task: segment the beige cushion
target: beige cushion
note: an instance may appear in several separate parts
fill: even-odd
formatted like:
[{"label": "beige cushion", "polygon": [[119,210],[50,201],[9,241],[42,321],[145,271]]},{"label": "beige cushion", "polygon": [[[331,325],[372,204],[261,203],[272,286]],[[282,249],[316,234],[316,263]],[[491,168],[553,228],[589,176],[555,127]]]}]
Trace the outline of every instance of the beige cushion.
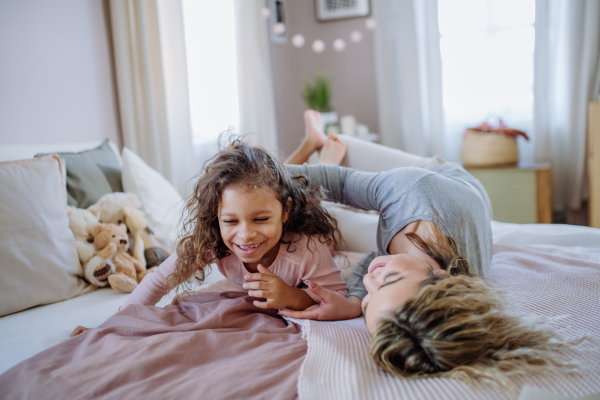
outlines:
[{"label": "beige cushion", "polygon": [[73,234],[69,230],[62,170],[58,156],[51,155],[40,158],[0,163],[0,234],[0,316],[12,313],[38,305],[51,303],[70,298],[94,289],[77,276],[82,274]]},{"label": "beige cushion", "polygon": [[136,194],[142,202],[142,208],[148,219],[150,228],[154,231],[155,235],[164,241],[168,248],[172,251],[178,232],[178,225],[182,209],[184,205],[182,197],[172,184],[168,181],[158,172],[149,166],[131,150],[124,148],[122,154],[123,163],[122,176],[123,191]]}]

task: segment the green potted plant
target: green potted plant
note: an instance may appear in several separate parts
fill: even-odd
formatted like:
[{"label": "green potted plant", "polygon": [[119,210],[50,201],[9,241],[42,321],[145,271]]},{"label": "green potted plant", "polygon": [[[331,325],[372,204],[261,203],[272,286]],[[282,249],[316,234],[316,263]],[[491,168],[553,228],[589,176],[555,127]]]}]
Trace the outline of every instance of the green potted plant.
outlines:
[{"label": "green potted plant", "polygon": [[337,123],[337,113],[333,112],[330,103],[332,83],[330,76],[327,73],[321,72],[315,75],[313,84],[307,80],[304,81],[304,86],[302,96],[308,107],[313,110],[319,111],[321,114],[324,126]]}]

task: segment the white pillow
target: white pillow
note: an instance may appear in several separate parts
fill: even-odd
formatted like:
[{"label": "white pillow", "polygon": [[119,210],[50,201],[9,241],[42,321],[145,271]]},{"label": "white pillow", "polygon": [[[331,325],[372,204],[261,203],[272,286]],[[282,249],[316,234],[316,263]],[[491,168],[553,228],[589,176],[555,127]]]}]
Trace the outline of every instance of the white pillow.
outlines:
[{"label": "white pillow", "polygon": [[122,176],[123,191],[136,194],[142,202],[142,209],[146,214],[149,221],[149,225],[156,235],[164,240],[172,252],[178,232],[178,225],[183,205],[183,198],[171,183],[164,178],[160,173],[150,167],[138,156],[124,146],[122,154],[123,163]]},{"label": "white pillow", "polygon": [[74,237],[68,226],[68,220],[62,170],[59,159],[55,154],[40,158],[0,163],[0,236],[0,268],[2,279],[0,279],[0,316],[12,313],[38,305],[51,303],[63,300],[85,293],[94,289],[77,276],[82,276],[81,266],[78,259]]},{"label": "white pillow", "polygon": [[351,252],[366,253],[370,253],[377,250],[377,245],[376,240],[379,218],[378,214],[369,212],[355,211],[334,203],[323,201],[322,204],[338,221],[339,226],[346,248],[344,249]]}]

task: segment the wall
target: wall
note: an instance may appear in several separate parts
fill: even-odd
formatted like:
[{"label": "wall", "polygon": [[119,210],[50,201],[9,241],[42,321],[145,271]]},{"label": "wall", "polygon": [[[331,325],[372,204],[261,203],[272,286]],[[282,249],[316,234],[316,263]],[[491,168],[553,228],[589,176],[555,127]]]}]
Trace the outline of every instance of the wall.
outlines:
[{"label": "wall", "polygon": [[[331,103],[334,110],[340,115],[353,114],[358,122],[368,125],[371,132],[378,132],[377,98],[375,76],[373,32],[365,28],[366,17],[323,22],[317,22],[315,15],[315,0],[285,0],[285,18],[288,42],[284,44],[270,42],[270,50],[277,118],[279,147],[287,157],[301,141],[304,134],[302,114],[306,107],[301,95],[304,78],[313,79],[315,72],[327,70],[333,78],[333,85]],[[297,32],[305,36],[306,42],[302,48],[294,48],[289,41]],[[322,39],[326,45],[325,51],[319,54],[312,51],[312,41]],[[346,40],[346,49],[341,52],[333,51],[332,42],[339,38]],[[362,41],[358,43],[351,42],[349,37],[352,30],[359,30],[363,35]]]},{"label": "wall", "polygon": [[109,29],[107,23],[108,10],[106,1],[96,0],[0,0],[0,144],[82,142],[100,140],[107,137],[121,145],[115,84],[111,55]]}]

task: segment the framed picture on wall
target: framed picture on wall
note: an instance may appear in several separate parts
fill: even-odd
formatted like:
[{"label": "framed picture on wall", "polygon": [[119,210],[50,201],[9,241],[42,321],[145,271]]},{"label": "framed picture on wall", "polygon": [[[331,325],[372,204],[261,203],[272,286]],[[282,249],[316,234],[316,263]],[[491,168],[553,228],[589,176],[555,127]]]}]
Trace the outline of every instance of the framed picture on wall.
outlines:
[{"label": "framed picture on wall", "polygon": [[317,21],[322,22],[341,19],[361,17],[365,17],[370,15],[370,0],[315,0],[316,15]]}]

